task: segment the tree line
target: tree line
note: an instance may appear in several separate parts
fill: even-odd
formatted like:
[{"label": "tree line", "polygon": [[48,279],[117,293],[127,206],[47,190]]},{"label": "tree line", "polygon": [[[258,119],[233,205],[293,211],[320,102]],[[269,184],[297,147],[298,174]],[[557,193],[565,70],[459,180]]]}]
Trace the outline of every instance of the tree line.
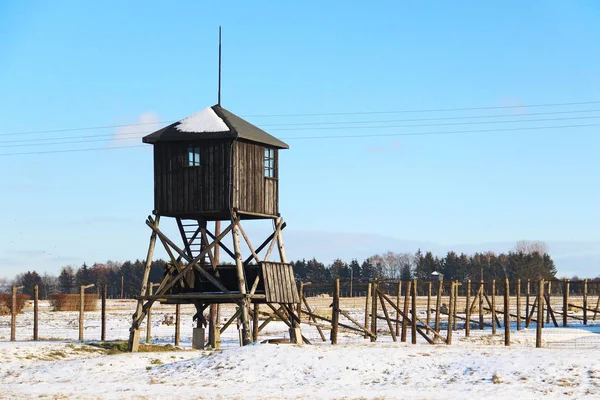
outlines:
[{"label": "tree line", "polygon": [[[514,250],[506,253],[496,254],[492,252],[477,253],[469,255],[451,251],[441,258],[430,251],[423,253],[420,249],[415,253],[401,253],[389,252],[372,256],[360,262],[356,258],[347,262],[339,258],[327,265],[315,259],[291,261],[297,281],[310,281],[316,284],[331,284],[336,278],[351,279],[356,282],[367,282],[375,278],[381,279],[404,280],[412,279],[429,280],[434,272],[441,273],[445,280],[465,280],[470,279],[475,281],[497,279],[551,279],[556,278],[556,268],[544,244],[540,242],[518,242]],[[62,267],[58,276],[46,273],[41,275],[34,270],[17,275],[12,282],[0,279],[0,292],[9,292],[11,285],[23,286],[22,293],[33,295],[34,286],[38,285],[40,298],[44,299],[54,293],[78,293],[80,285],[94,284],[99,286],[106,284],[108,298],[131,298],[139,294],[146,262],[139,260],[135,261],[96,263],[89,266],[85,263],[79,267],[71,266]],[[156,283],[162,281],[167,263],[163,260],[152,261],[149,280]]]}]

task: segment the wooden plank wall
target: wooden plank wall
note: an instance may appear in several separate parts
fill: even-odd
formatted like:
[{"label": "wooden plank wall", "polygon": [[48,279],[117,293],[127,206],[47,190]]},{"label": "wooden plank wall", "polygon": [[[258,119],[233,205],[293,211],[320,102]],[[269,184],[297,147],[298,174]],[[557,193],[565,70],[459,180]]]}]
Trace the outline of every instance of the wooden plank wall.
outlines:
[{"label": "wooden plank wall", "polygon": [[229,189],[230,181],[228,173],[230,165],[231,142],[223,141],[203,141],[199,143],[201,148],[201,167],[188,167],[188,148],[191,143],[186,142],[157,143],[154,148],[155,190],[155,208],[160,214],[165,215],[176,213],[197,213],[227,210],[229,205]]},{"label": "wooden plank wall", "polygon": [[293,267],[291,264],[270,262],[263,262],[261,264],[266,296],[266,301],[270,303],[299,303],[300,299],[298,293],[294,276]]},{"label": "wooden plank wall", "polygon": [[234,159],[234,192],[233,201],[234,207],[242,211],[258,213],[270,215],[277,215],[278,211],[278,184],[277,179],[265,178],[264,156],[265,148],[257,144],[240,141],[235,142]]}]

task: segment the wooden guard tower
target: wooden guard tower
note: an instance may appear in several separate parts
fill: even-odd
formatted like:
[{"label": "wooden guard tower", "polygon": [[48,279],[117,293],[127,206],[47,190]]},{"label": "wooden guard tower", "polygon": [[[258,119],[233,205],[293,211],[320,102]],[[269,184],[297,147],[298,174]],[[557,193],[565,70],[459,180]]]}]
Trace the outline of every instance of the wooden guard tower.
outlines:
[{"label": "wooden guard tower", "polygon": [[[234,303],[238,305],[237,313],[242,331],[241,339],[243,346],[256,340],[257,332],[252,333],[250,327],[250,314],[257,320],[257,304],[266,304],[289,325],[291,341],[298,343],[303,342],[294,305],[300,301],[291,264],[287,264],[282,235],[285,224],[279,214],[278,183],[278,170],[279,149],[289,149],[288,145],[218,105],[214,105],[142,138],[143,142],[154,145],[154,216],[149,216],[145,224],[152,230],[141,291],[133,318],[129,342],[131,351],[136,351],[139,343],[139,327],[154,302],[195,305],[198,330],[204,341],[205,309],[223,303]],[[148,294],[148,276],[157,239],[164,247],[170,260],[163,279],[153,295]],[[274,231],[255,247],[241,225],[244,220],[269,220]],[[159,222],[167,217],[175,220],[179,234],[177,238],[170,238],[159,229]],[[231,257],[231,264],[220,263],[219,250]],[[246,244],[246,255],[242,254],[240,233]],[[219,324],[214,318],[209,318],[212,323]],[[279,257],[271,261],[274,252]],[[211,232],[213,220],[215,229]],[[253,302],[254,310],[249,309]]]}]

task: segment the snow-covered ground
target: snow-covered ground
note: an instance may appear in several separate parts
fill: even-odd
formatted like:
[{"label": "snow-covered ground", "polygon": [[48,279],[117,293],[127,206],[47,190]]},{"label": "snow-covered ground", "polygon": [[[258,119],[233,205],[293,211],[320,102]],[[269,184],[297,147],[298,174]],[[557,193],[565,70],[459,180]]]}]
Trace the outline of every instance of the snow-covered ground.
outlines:
[{"label": "snow-covered ground", "polygon": [[[234,323],[224,335],[222,351],[197,351],[190,348],[192,308],[183,307],[181,351],[107,354],[104,350],[89,345],[97,338],[99,319],[91,312],[86,318],[86,343],[77,342],[77,326],[71,327],[78,313],[57,313],[42,309],[40,320],[40,336],[49,340],[31,341],[29,311],[19,316],[18,341],[9,342],[9,317],[0,317],[0,398],[165,399],[189,399],[193,398],[238,399],[362,399],[437,399],[469,395],[490,398],[600,398],[600,341],[597,326],[544,329],[544,349],[535,349],[535,328],[512,332],[512,347],[504,347],[500,329],[494,337],[487,331],[474,330],[471,338],[465,338],[462,330],[454,332],[452,345],[429,345],[420,339],[417,345],[391,341],[385,322],[380,324],[381,334],[376,343],[348,333],[342,333],[338,346],[321,342],[314,328],[303,326],[304,334],[315,344],[301,346],[286,344],[255,344],[241,348],[237,346],[237,331]],[[113,303],[109,309],[107,339],[126,339],[133,303]],[[152,341],[159,344],[172,343],[173,327],[160,324],[163,315],[172,313],[174,307],[160,306],[154,312]],[[266,336],[285,337],[287,333],[282,323],[272,323]]]}]

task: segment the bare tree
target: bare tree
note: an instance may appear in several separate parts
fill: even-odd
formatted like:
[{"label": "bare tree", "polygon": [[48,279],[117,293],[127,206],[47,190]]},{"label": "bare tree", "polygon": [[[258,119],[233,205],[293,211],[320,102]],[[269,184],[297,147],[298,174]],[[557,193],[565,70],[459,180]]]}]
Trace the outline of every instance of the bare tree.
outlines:
[{"label": "bare tree", "polygon": [[546,243],[541,241],[518,240],[515,246],[515,252],[519,253],[528,254],[538,253],[541,255],[548,253],[548,247]]}]

